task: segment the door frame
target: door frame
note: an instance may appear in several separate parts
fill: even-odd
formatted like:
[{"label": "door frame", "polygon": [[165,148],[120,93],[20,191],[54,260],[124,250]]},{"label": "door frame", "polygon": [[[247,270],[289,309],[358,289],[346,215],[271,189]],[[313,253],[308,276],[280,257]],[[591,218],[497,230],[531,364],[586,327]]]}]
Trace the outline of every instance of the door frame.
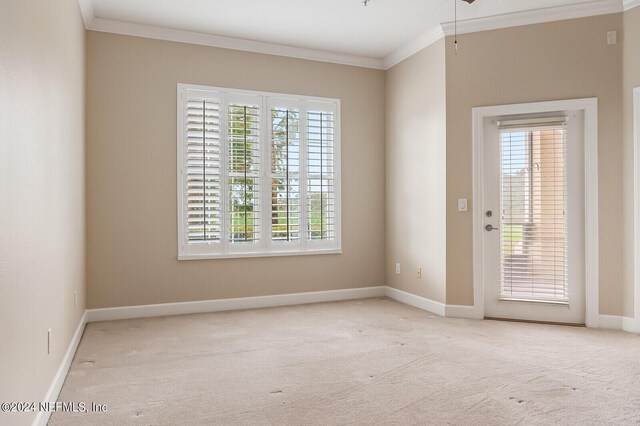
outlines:
[{"label": "door frame", "polygon": [[640,86],[633,89],[633,114],[634,178],[634,275],[634,320],[631,326],[623,327],[626,331],[640,332]]},{"label": "door frame", "polygon": [[599,255],[598,210],[598,102],[597,98],[577,99],[492,106],[472,108],[473,135],[472,139],[473,151],[473,279],[474,295],[473,318],[484,318],[485,311],[484,302],[484,251],[483,247],[484,229],[484,141],[485,119],[498,116],[522,114],[531,114],[570,110],[584,112],[585,198],[585,319],[587,327],[597,328],[599,324]]}]

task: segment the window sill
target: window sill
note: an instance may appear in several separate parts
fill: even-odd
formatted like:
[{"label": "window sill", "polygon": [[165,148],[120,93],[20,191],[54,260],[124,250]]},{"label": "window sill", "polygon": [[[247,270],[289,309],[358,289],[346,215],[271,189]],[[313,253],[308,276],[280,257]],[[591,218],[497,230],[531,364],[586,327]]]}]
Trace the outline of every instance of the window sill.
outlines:
[{"label": "window sill", "polygon": [[343,253],[341,249],[328,249],[326,250],[294,251],[270,252],[258,252],[238,253],[216,254],[187,254],[178,256],[178,261],[199,260],[223,259],[244,258],[275,257],[301,256],[310,255],[318,255],[339,254]]}]

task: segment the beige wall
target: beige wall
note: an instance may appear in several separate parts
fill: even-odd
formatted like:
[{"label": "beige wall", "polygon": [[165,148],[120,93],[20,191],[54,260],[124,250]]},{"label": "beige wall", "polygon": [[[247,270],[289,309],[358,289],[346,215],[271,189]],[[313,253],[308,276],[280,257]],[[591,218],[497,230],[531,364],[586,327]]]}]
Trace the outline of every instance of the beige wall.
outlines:
[{"label": "beige wall", "polygon": [[[84,149],[85,83],[85,35],[76,0],[62,0],[57,2],[0,0],[0,230],[0,340],[2,344],[0,401],[41,401],[62,359],[85,306],[85,207],[87,211],[87,295],[90,308],[336,289],[387,284],[443,303],[472,304],[471,213],[457,213],[457,198],[471,198],[471,108],[477,106],[597,96],[599,100],[600,149],[601,313],[633,315],[633,187],[632,88],[640,85],[640,54],[634,41],[640,39],[640,8],[619,14],[471,34],[460,37],[460,55],[453,55],[450,37],[431,46],[386,72],[206,47],[91,32],[87,36],[87,153]],[[177,262],[176,219],[176,83],[180,82],[341,98],[343,118],[343,255]],[[34,414],[0,414],[0,424],[30,424]],[[623,29],[621,45],[606,46],[606,31]],[[52,354],[46,354],[46,331],[52,327]],[[401,262],[402,274],[395,275],[395,262]],[[422,267],[423,279],[415,278],[416,268]],[[79,306],[74,307],[74,291],[78,291]],[[87,197],[85,206],[85,165]]]},{"label": "beige wall", "polygon": [[[445,259],[445,189],[446,138],[445,133],[445,40],[441,40],[390,69],[387,73],[386,100],[387,143],[386,150],[387,189],[386,216],[386,284],[439,302],[445,303],[446,268]],[[401,263],[401,275],[395,273],[395,262]],[[422,268],[422,279],[417,279],[417,268]]]},{"label": "beige wall", "polygon": [[[384,285],[385,166],[384,161],[384,72],[354,67],[88,31],[87,36],[87,266],[88,306],[92,308],[254,296]],[[342,201],[343,253],[339,255],[185,261],[177,261],[176,174],[176,83],[187,83],[337,98],[342,100]]]},{"label": "beige wall", "polygon": [[[0,227],[2,233],[0,243],[0,401],[39,401],[43,399],[67,349],[84,309],[85,222],[84,159],[84,89],[85,85],[84,48],[84,30],[77,0],[44,1],[0,0]],[[34,413],[16,414],[0,413],[0,425],[32,424]],[[47,356],[47,331],[52,328],[52,353]],[[74,308],[74,289],[79,292],[79,304]]]},{"label": "beige wall", "polygon": [[446,60],[447,72],[447,214],[446,218],[447,238],[447,303],[473,305],[472,263],[472,213],[457,213],[456,198],[472,196],[472,168],[471,113],[473,107],[504,104],[591,97],[599,97],[599,116],[600,254],[600,314],[622,315],[622,190],[621,99],[622,45],[608,46],[606,40],[606,31],[622,31],[622,13],[595,17],[475,33],[459,37],[460,50],[458,56],[453,53],[451,36],[447,38]]},{"label": "beige wall", "polygon": [[624,316],[634,317],[634,269],[633,265],[634,257],[633,235],[634,223],[633,219],[634,209],[634,165],[633,161],[634,155],[633,116],[633,88],[640,87],[640,6],[624,13],[624,32],[622,36],[622,41],[624,54],[623,61],[623,128],[624,162],[623,166],[624,174],[624,279],[625,286],[624,291]]}]

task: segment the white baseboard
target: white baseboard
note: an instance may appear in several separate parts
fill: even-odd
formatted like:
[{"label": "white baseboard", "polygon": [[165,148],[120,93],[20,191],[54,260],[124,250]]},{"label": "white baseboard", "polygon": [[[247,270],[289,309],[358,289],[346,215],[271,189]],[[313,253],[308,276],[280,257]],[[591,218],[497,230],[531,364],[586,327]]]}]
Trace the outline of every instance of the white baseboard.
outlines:
[{"label": "white baseboard", "polygon": [[403,303],[410,305],[441,316],[445,316],[446,311],[446,307],[443,303],[434,301],[430,299],[419,296],[394,288],[387,286],[385,289],[385,295],[390,298]]},{"label": "white baseboard", "polygon": [[484,319],[484,316],[481,310],[477,309],[475,306],[463,305],[446,305],[446,317],[460,318],[473,319]]},{"label": "white baseboard", "polygon": [[627,332],[636,333],[640,333],[640,322],[633,318],[624,316],[606,315],[598,315],[598,324],[596,328],[605,329],[618,330],[622,330]]},{"label": "white baseboard", "polygon": [[[86,324],[87,312],[85,312],[82,316],[66,352],[49,388],[42,402],[54,402],[58,400],[58,397],[63,385],[81,339]],[[32,426],[46,426],[49,420],[51,413],[50,411],[39,411],[34,420]]]},{"label": "white baseboard", "polygon": [[461,305],[448,305],[420,296],[415,295],[392,287],[386,287],[385,295],[390,298],[395,300],[424,310],[444,317],[475,319],[483,319],[482,313],[473,306]]},{"label": "white baseboard", "polygon": [[619,316],[607,315],[598,315],[598,328],[604,329],[621,330],[623,325],[623,317]]},{"label": "white baseboard", "polygon": [[[473,306],[455,305],[448,305],[387,286],[358,288],[278,295],[174,303],[95,309],[85,310],[66,352],[43,401],[56,402],[59,394],[82,336],[86,324],[90,322],[200,313],[259,308],[359,299],[385,296],[398,301],[441,316],[460,318],[482,319],[478,309]],[[628,317],[605,315],[599,315],[599,328],[623,330],[640,334],[640,322]],[[42,411],[38,413],[32,426],[46,426],[51,413]]]},{"label": "white baseboard", "polygon": [[287,294],[252,297],[172,303],[96,309],[87,310],[87,322],[93,322],[162,316],[190,314],[271,307],[293,305],[378,297],[385,296],[385,286],[371,287]]},{"label": "white baseboard", "polygon": [[622,330],[625,331],[635,333],[640,333],[640,322],[633,318],[627,317],[622,317]]},{"label": "white baseboard", "polygon": [[385,296],[398,301],[416,307],[441,316],[461,318],[483,319],[474,306],[448,305],[387,286],[371,287],[288,294],[227,299],[225,299],[132,306],[95,309],[86,310],[86,322],[92,322],[175,315],[213,312],[271,307],[359,299]]},{"label": "white baseboard", "polygon": [[[385,291],[385,295],[390,298],[395,300],[424,310],[435,314],[449,318],[483,319],[482,311],[474,306],[464,305],[446,305],[442,303],[394,288],[386,286]],[[634,333],[640,333],[640,321],[637,321],[633,318],[620,316],[606,315],[598,315],[598,324],[595,328],[617,330],[621,330]]]},{"label": "white baseboard", "polygon": [[640,323],[633,318],[624,316],[603,315],[599,315],[599,321],[598,328],[604,329],[621,330],[634,333],[640,333]]},{"label": "white baseboard", "polygon": [[[400,302],[416,307],[443,317],[474,319],[483,319],[482,311],[474,306],[460,305],[448,305],[420,296],[387,286],[359,288],[299,293],[239,298],[131,306],[87,310],[85,314],[86,322],[91,322],[189,314],[261,308],[358,299],[385,296]],[[597,328],[619,330],[640,333],[640,322],[628,317],[605,315],[599,315]]]}]

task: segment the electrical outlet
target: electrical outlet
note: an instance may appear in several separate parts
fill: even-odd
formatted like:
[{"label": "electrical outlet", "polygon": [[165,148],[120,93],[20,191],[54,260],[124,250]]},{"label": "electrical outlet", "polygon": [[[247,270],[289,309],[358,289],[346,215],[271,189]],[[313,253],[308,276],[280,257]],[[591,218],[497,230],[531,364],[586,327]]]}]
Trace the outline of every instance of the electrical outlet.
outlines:
[{"label": "electrical outlet", "polygon": [[51,348],[52,328],[49,328],[47,331],[47,354],[49,355],[51,352]]},{"label": "electrical outlet", "polygon": [[420,279],[421,277],[422,279],[422,272],[421,268],[419,268],[417,269],[416,278]]},{"label": "electrical outlet", "polygon": [[395,270],[396,274],[400,274],[400,263],[396,263],[395,266]]},{"label": "electrical outlet", "polygon": [[76,289],[74,292],[74,307],[77,308],[78,304],[78,292]]}]

